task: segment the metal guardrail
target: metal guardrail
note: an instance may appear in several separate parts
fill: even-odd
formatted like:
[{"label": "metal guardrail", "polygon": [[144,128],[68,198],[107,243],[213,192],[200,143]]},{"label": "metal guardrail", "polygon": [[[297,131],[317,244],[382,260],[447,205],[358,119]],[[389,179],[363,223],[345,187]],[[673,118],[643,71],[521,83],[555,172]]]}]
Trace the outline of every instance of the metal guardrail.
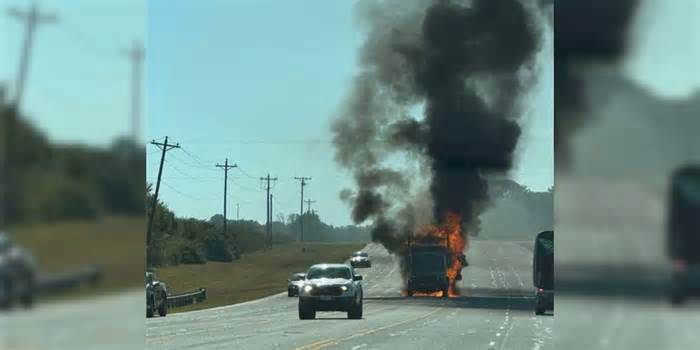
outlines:
[{"label": "metal guardrail", "polygon": [[206,299],[206,288],[201,288],[197,291],[195,291],[181,294],[171,295],[167,297],[167,303],[170,308],[180,307],[200,303]]},{"label": "metal guardrail", "polygon": [[96,284],[101,280],[103,273],[102,267],[97,266],[90,266],[83,269],[63,273],[39,276],[36,287],[38,292],[42,294],[53,294],[80,287],[82,285],[87,284],[92,285]]}]

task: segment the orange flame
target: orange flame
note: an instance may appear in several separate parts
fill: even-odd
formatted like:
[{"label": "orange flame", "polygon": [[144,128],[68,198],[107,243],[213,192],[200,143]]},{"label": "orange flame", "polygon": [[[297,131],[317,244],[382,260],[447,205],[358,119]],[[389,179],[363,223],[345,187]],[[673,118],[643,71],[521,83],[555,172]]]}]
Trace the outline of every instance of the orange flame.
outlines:
[{"label": "orange flame", "polygon": [[[460,274],[463,266],[461,258],[467,245],[467,238],[462,233],[461,220],[461,216],[451,213],[447,213],[444,223],[437,225],[430,225],[417,230],[416,235],[417,240],[425,240],[434,241],[435,243],[445,245],[450,252],[451,263],[448,269],[447,273],[450,285],[448,293],[450,297],[455,297],[460,295],[456,285],[457,283],[457,278]],[[416,292],[414,296],[433,296],[442,297],[442,291],[427,293],[420,293]]]}]

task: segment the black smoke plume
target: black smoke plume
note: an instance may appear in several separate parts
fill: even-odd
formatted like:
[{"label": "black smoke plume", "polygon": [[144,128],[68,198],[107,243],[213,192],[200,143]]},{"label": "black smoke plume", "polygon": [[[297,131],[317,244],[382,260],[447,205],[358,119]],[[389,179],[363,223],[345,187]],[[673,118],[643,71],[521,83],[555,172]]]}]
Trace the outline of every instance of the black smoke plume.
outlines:
[{"label": "black smoke plume", "polygon": [[570,162],[570,140],[574,132],[590,121],[587,105],[585,98],[583,73],[578,71],[576,67],[589,62],[613,64],[623,57],[628,45],[628,28],[639,5],[639,0],[561,0],[554,3],[554,15],[555,105],[555,163],[558,169],[567,169]]},{"label": "black smoke plume", "polygon": [[[412,234],[417,224],[441,223],[449,213],[460,215],[466,227],[474,228],[484,204],[488,199],[485,175],[508,172],[513,164],[513,156],[521,131],[518,121],[522,94],[532,81],[533,58],[540,45],[543,27],[538,18],[539,6],[535,1],[500,0],[446,1],[404,0],[362,3],[357,11],[369,30],[359,58],[360,72],[355,79],[351,92],[333,128],[337,163],[353,172],[357,189],[343,191],[341,197],[353,204],[352,218],[357,223],[374,220],[373,239],[394,252]],[[418,187],[429,186],[431,222],[419,222],[416,213],[426,209]]]}]

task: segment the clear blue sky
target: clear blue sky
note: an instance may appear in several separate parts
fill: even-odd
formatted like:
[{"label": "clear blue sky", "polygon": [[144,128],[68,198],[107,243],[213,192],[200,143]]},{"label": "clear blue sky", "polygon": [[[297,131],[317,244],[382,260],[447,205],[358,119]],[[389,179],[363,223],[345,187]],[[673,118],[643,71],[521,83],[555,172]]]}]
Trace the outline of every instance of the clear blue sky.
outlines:
[{"label": "clear blue sky", "polygon": [[[132,45],[134,40],[144,40],[146,29],[146,7],[144,2],[139,0],[45,0],[37,2],[42,13],[57,16],[54,23],[40,25],[36,32],[23,102],[23,109],[33,123],[57,142],[78,142],[103,145],[108,144],[116,137],[127,135],[130,129],[129,119],[130,107],[131,69],[130,63],[121,50]],[[23,22],[6,14],[11,7],[26,11],[33,2],[26,0],[2,0],[0,8],[0,83],[10,89],[9,98],[15,94],[13,90],[24,32]]]},{"label": "clear blue sky", "polygon": [[[184,1],[150,2],[148,28],[148,137],[158,139],[168,135],[185,149],[169,151],[164,172],[165,185],[161,187],[163,200],[180,215],[207,218],[222,211],[223,171],[213,166],[227,158],[239,165],[242,171],[232,169],[229,187],[229,217],[235,217],[236,203],[240,203],[241,217],[263,221],[265,216],[265,195],[257,178],[268,172],[280,179],[273,192],[276,197],[275,211],[287,214],[299,212],[299,184],[293,176],[312,176],[304,195],[318,202],[313,205],[325,221],[335,224],[350,224],[349,209],[338,199],[338,191],[352,184],[350,177],[336,167],[329,127],[356,71],[356,55],[365,36],[354,17],[354,2],[317,0],[303,1],[240,0],[236,1]],[[552,185],[552,66],[550,36],[544,54],[543,82],[533,92],[526,117],[528,121],[515,178],[535,190],[545,190]],[[160,156],[153,147],[148,150],[148,180],[155,181]]]},{"label": "clear blue sky", "polygon": [[[160,196],[178,215],[205,218],[222,211],[223,172],[213,166],[227,157],[244,171],[232,170],[229,185],[229,217],[235,217],[235,204],[240,203],[241,217],[264,221],[265,211],[264,193],[257,178],[267,173],[280,178],[274,189],[276,213],[288,214],[299,210],[299,183],[291,178],[304,175],[313,177],[305,191],[324,220],[334,224],[350,224],[348,208],[338,199],[338,192],[353,182],[334,162],[329,126],[356,70],[356,53],[365,36],[354,17],[354,1],[309,0],[304,2],[263,0],[195,1],[81,0],[40,0],[40,9],[57,16],[59,21],[38,28],[23,105],[31,120],[54,141],[103,145],[129,132],[130,64],[121,51],[137,39],[147,42],[144,90],[145,141],[167,135],[184,147],[168,153]],[[552,184],[552,64],[550,36],[545,47],[541,84],[533,91],[527,108],[525,129],[514,178],[535,190],[544,190]],[[5,0],[0,18],[0,55],[10,58],[0,63],[0,83],[13,87],[23,31],[22,23],[4,14],[6,7],[28,8],[30,0]],[[147,180],[155,180],[159,155],[154,146],[147,146]]]},{"label": "clear blue sky", "polygon": [[[40,0],[41,9],[58,16],[58,22],[38,28],[23,105],[31,120],[54,141],[104,145],[129,132],[130,64],[120,51],[136,40],[148,40],[145,115],[148,124],[144,140],[169,135],[195,158],[179,150],[169,152],[161,198],[180,215],[206,218],[221,211],[222,173],[212,166],[227,157],[255,178],[268,172],[281,178],[273,192],[277,197],[275,211],[298,212],[298,183],[289,178],[296,175],[314,176],[307,191],[324,220],[337,224],[349,223],[348,210],[338,199],[338,191],[352,181],[335,166],[328,127],[354,73],[356,52],[364,37],[353,17],[353,1],[308,0],[304,1],[239,0],[219,1],[153,1],[129,0]],[[627,75],[663,95],[685,96],[700,87],[700,75],[684,73],[696,70],[700,57],[699,22],[700,4],[694,0],[661,0],[646,4],[635,26],[643,37],[633,45],[635,56],[626,63]],[[552,65],[550,36],[542,54],[545,58],[540,85],[533,90],[525,117],[525,128],[514,178],[535,190],[544,190],[552,184]],[[5,14],[8,7],[27,8],[31,0],[3,0],[0,21],[0,83],[13,87],[23,30],[21,23]],[[234,169],[230,184],[230,216],[235,216],[235,203],[241,203],[241,216],[263,221],[265,209],[264,194],[259,191],[259,182]],[[148,146],[148,180],[154,179],[158,161],[155,147]]]}]

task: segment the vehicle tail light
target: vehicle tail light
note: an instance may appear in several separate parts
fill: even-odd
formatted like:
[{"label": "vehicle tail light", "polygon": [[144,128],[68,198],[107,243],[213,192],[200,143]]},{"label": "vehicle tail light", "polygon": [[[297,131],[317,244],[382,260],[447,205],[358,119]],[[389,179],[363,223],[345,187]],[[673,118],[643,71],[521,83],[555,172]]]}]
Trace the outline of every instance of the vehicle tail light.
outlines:
[{"label": "vehicle tail light", "polygon": [[672,267],[674,271],[682,271],[686,268],[686,264],[684,260],[678,259],[674,259],[672,262]]}]

